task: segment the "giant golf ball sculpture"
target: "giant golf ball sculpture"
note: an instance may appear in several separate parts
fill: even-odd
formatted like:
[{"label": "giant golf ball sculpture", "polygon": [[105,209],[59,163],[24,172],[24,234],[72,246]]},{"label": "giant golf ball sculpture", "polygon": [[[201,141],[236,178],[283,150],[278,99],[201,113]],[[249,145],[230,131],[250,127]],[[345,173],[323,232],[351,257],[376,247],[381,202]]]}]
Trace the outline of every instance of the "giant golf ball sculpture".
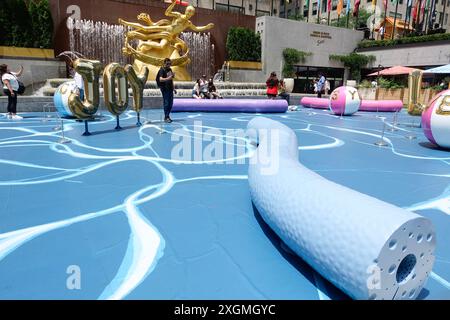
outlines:
[{"label": "giant golf ball sculpture", "polygon": [[57,89],[54,95],[54,104],[56,109],[58,113],[61,117],[70,117],[74,116],[72,112],[69,107],[68,100],[69,102],[69,97],[71,93],[75,93],[77,91],[77,87],[73,81],[69,81],[60,85]]},{"label": "giant golf ball sculpture", "polygon": [[443,148],[450,148],[450,89],[441,92],[435,96],[422,114],[422,126],[424,133],[428,140],[434,144]]},{"label": "giant golf ball sculpture", "polygon": [[248,179],[252,201],[263,219],[292,251],[298,255],[321,275],[354,299],[415,299],[419,295],[431,271],[435,259],[434,255],[436,236],[431,221],[427,218],[328,180],[302,165],[299,161],[299,156],[297,137],[293,130],[277,121],[257,116],[248,123],[247,134],[257,148],[249,162]]},{"label": "giant golf ball sculpture", "polygon": [[361,104],[361,100],[359,95],[357,89],[349,86],[342,86],[333,90],[330,96],[329,108],[334,114],[339,115],[351,115],[358,111]]}]

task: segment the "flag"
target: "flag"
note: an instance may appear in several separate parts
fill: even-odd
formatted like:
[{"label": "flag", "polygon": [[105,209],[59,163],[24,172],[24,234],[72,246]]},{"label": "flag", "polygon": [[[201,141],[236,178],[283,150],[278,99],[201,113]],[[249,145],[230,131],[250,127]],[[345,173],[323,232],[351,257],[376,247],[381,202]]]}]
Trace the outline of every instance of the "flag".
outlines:
[{"label": "flag", "polygon": [[431,2],[429,14],[429,29],[432,29],[434,22],[435,24],[436,16],[436,0],[431,0]]},{"label": "flag", "polygon": [[[188,6],[190,4],[186,1],[177,0],[176,3],[176,4],[184,6]],[[172,3],[172,1],[170,0],[166,0],[163,2],[168,3]]]},{"label": "flag", "polygon": [[332,8],[332,0],[328,0],[328,4],[327,9],[328,12],[331,12]]},{"label": "flag", "polygon": [[372,8],[374,11],[377,3],[377,0],[372,0]]},{"label": "flag", "polygon": [[343,0],[339,0],[338,3],[337,8],[337,12],[338,16],[340,16],[342,12],[343,6]]},{"label": "flag", "polygon": [[417,19],[418,11],[419,1],[421,0],[416,0],[416,2],[412,10],[412,20],[414,23]]},{"label": "flag", "polygon": [[413,0],[408,0],[407,4],[407,8],[405,17],[405,21],[410,21],[411,17],[411,10],[413,2]]},{"label": "flag", "polygon": [[358,16],[359,12],[360,0],[355,0],[355,3],[353,12],[353,16]]},{"label": "flag", "polygon": [[318,10],[318,14],[320,14],[320,9],[321,1],[323,0],[318,0],[317,5]]},{"label": "flag", "polygon": [[305,6],[308,11],[309,9],[309,0],[305,0]]},{"label": "flag", "polygon": [[351,4],[351,0],[347,0],[346,15],[349,13]]}]

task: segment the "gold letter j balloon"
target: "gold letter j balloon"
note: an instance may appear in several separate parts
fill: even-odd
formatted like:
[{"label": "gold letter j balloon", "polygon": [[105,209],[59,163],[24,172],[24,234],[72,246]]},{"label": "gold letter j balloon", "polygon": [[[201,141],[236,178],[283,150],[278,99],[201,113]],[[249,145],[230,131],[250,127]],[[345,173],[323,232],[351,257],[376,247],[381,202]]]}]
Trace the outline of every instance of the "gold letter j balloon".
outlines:
[{"label": "gold letter j balloon", "polygon": [[85,97],[83,102],[77,94],[73,93],[69,96],[68,103],[69,107],[74,115],[78,118],[84,120],[92,119],[94,114],[97,112],[99,105],[99,78],[101,70],[101,64],[99,60],[76,59],[73,64],[76,71],[82,76],[84,84]]}]

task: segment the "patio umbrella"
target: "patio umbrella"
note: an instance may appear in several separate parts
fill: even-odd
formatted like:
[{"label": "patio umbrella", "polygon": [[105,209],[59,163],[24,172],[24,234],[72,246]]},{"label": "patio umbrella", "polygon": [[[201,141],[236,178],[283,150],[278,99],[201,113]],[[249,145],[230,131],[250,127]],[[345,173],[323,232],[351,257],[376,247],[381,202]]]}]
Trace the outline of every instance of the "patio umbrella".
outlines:
[{"label": "patio umbrella", "polygon": [[449,64],[447,65],[446,65],[429,69],[424,71],[424,73],[429,73],[446,74],[450,74],[450,64]]},{"label": "patio umbrella", "polygon": [[403,75],[407,75],[416,70],[420,70],[421,69],[412,68],[401,66],[392,66],[394,67],[387,68],[382,70],[378,72],[374,72],[368,75],[369,76],[376,76],[380,75],[386,76]]}]

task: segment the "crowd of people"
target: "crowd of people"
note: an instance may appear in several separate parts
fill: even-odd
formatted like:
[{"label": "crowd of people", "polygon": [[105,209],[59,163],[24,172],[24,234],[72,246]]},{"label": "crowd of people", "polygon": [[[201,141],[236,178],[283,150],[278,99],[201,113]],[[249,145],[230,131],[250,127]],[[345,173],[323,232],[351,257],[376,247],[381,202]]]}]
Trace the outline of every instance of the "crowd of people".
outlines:
[{"label": "crowd of people", "polygon": [[221,99],[223,98],[218,92],[214,84],[213,79],[206,80],[206,75],[202,75],[202,77],[198,79],[197,79],[192,91],[192,97],[195,99]]}]

